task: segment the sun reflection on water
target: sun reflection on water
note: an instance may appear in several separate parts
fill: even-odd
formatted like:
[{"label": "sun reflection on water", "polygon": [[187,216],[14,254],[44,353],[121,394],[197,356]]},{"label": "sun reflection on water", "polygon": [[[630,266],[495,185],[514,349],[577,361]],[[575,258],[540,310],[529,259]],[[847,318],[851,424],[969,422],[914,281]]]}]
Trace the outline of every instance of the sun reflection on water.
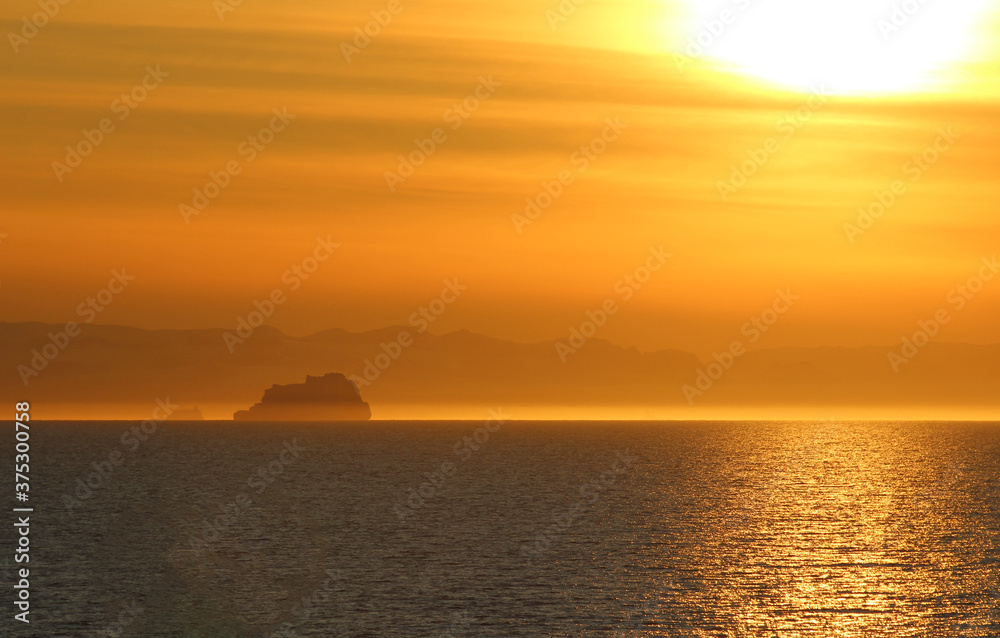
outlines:
[{"label": "sun reflection on water", "polygon": [[[995,600],[998,576],[992,565],[998,551],[994,493],[974,493],[970,474],[984,470],[965,444],[943,448],[940,436],[894,436],[894,426],[830,422],[750,428],[735,450],[707,449],[699,463],[670,474],[673,485],[665,487],[661,497],[691,510],[689,518],[698,519],[698,493],[712,492],[710,525],[691,530],[691,542],[661,540],[677,554],[667,563],[678,566],[680,593],[663,609],[664,626],[679,627],[670,609],[730,610],[709,623],[690,623],[689,634],[654,629],[640,635],[745,636],[1000,636],[996,615],[980,612],[960,630],[952,626],[972,609],[990,609],[989,601]],[[985,529],[982,507],[992,508],[993,529]],[[677,526],[665,520],[664,527]]]}]

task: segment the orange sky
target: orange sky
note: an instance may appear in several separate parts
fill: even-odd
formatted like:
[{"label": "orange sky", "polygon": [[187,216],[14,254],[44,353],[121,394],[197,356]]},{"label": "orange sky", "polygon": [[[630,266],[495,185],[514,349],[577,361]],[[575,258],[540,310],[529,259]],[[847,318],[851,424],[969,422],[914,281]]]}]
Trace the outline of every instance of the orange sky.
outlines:
[{"label": "orange sky", "polygon": [[[709,56],[681,70],[672,52],[684,50],[690,5],[589,0],[551,29],[554,0],[406,2],[381,33],[347,62],[341,45],[390,2],[270,2],[247,0],[220,19],[210,0],[174,0],[150,5],[111,0],[99,3],[68,2],[35,36],[0,53],[2,215],[0,219],[0,293],[3,320],[63,322],[77,318],[76,306],[106,285],[113,268],[125,268],[137,278],[96,320],[150,328],[230,327],[277,287],[289,294],[269,322],[294,335],[335,327],[359,330],[401,323],[440,293],[443,279],[456,278],[469,288],[431,327],[436,333],[463,328],[521,342],[560,338],[616,292],[615,284],[644,264],[652,247],[672,255],[602,329],[601,338],[643,349],[678,347],[704,355],[739,337],[740,326],[770,305],[777,289],[790,289],[802,298],[760,346],[893,344],[948,302],[945,297],[999,250],[995,171],[999,158],[997,55],[986,46],[1000,31],[984,13],[958,66],[945,66],[931,91],[851,95],[833,92],[792,129],[785,117],[810,103],[804,87],[778,87],[749,72],[730,73]],[[976,293],[942,335],[944,342],[998,343],[999,279]],[[851,243],[844,227],[898,179],[906,190],[879,220]],[[779,147],[753,177],[723,201],[718,184],[773,138]],[[340,245],[299,288],[289,292],[282,273],[312,254],[319,236]],[[440,127],[446,138],[411,176],[389,188],[385,175]],[[240,170],[203,211],[185,221],[179,208],[229,164]],[[52,168],[107,117],[114,127],[71,173]],[[562,175],[561,195],[528,225],[512,220]],[[4,33],[21,31],[21,17],[38,12],[37,3],[16,1],[0,10]],[[242,143],[273,122],[283,128],[253,156]],[[937,142],[939,159],[916,174],[910,161]],[[148,91],[126,111],[119,98],[146,79]],[[454,107],[480,87],[480,102],[463,117]],[[739,52],[740,34],[731,31],[726,46]],[[285,125],[274,119],[275,108],[295,116]],[[605,151],[593,152],[603,132]],[[608,119],[623,126],[608,133]],[[940,140],[942,126],[955,140]]]}]

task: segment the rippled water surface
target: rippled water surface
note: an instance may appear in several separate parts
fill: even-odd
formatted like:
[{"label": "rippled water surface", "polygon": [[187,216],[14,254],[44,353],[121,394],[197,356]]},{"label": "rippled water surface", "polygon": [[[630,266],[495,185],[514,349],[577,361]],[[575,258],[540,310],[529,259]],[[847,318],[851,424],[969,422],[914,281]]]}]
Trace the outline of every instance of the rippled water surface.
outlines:
[{"label": "rippled water surface", "polygon": [[[120,423],[35,423],[32,432],[32,625],[23,635],[42,636],[699,636],[886,636],[1000,636],[1000,427],[991,424],[853,423],[490,423],[483,422],[235,425],[231,423],[165,423],[149,434],[124,434],[138,424]],[[10,592],[14,574],[10,561],[4,564],[4,590]],[[12,555],[10,533],[2,535],[4,557]],[[5,459],[14,453],[3,441]]]}]

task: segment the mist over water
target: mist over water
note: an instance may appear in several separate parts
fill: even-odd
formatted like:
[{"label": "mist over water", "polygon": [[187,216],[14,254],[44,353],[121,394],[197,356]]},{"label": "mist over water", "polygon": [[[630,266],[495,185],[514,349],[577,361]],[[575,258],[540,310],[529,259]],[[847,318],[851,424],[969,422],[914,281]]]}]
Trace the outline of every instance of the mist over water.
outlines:
[{"label": "mist over water", "polygon": [[[1000,636],[1000,426],[974,423],[682,423],[506,422],[486,430],[483,422],[303,424],[163,423],[144,439],[125,435],[135,422],[35,423],[32,428],[32,636],[317,636],[456,637],[823,636]],[[1,561],[6,592],[14,581],[13,564]],[[11,535],[3,535],[3,557],[12,556]],[[3,454],[13,454],[11,441],[3,440]]]}]

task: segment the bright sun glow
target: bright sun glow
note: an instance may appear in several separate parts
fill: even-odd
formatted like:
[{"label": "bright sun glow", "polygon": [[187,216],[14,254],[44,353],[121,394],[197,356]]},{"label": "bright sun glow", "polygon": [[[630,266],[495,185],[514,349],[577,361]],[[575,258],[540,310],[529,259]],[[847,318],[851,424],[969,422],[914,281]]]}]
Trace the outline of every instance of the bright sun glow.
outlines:
[{"label": "bright sun glow", "polygon": [[745,75],[804,90],[822,88],[831,93],[892,93],[933,89],[937,79],[970,58],[977,44],[977,25],[985,21],[989,0],[685,0],[689,20],[679,48],[683,58],[727,66]]}]

